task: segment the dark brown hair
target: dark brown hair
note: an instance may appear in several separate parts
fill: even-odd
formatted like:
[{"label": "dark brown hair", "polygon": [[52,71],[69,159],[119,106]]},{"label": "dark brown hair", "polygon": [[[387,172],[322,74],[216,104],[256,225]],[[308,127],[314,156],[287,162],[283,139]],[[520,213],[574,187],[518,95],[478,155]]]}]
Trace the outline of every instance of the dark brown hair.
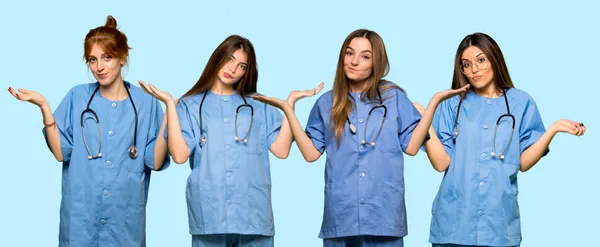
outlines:
[{"label": "dark brown hair", "polygon": [[[457,89],[469,84],[467,77],[461,72],[462,58],[463,53],[469,46],[474,46],[482,50],[487,57],[492,69],[494,75],[493,80],[497,90],[502,90],[512,88],[514,87],[510,76],[501,50],[497,43],[489,35],[482,33],[475,33],[466,36],[459,45],[456,53],[454,70],[452,84],[452,89]],[[465,94],[461,95],[464,97]]]},{"label": "dark brown hair", "polygon": [[238,35],[231,35],[224,40],[214,51],[208,61],[199,79],[195,85],[182,96],[185,97],[203,92],[211,88],[217,77],[220,69],[224,66],[228,59],[236,50],[241,49],[247,56],[247,67],[245,72],[241,79],[233,85],[234,89],[242,96],[255,93],[257,89],[258,69],[254,48],[251,42],[247,39]]}]

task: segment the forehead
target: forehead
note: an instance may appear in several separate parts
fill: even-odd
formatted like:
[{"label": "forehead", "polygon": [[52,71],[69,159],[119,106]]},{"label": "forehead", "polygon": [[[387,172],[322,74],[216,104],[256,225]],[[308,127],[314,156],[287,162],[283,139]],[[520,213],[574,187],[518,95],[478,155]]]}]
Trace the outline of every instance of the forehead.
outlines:
[{"label": "forehead", "polygon": [[361,37],[358,37],[354,38],[350,41],[349,46],[350,47],[356,51],[362,52],[363,51],[367,50],[372,51],[372,47],[370,42],[367,38]]},{"label": "forehead", "polygon": [[91,49],[88,55],[91,56],[100,56],[104,54],[105,54],[105,52],[102,46],[97,43],[96,43],[94,44],[93,44]]},{"label": "forehead", "polygon": [[246,52],[245,52],[240,48],[234,51],[232,55],[235,57],[236,61],[244,63],[247,63],[247,56]]},{"label": "forehead", "polygon": [[467,60],[476,58],[478,55],[482,54],[486,55],[485,54],[481,49],[476,46],[469,46],[463,51],[462,56],[461,58]]}]

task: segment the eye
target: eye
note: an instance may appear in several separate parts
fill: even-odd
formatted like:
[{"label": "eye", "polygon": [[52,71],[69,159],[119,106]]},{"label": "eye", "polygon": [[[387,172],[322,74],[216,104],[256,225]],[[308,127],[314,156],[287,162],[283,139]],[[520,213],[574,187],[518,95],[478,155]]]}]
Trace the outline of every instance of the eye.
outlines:
[{"label": "eye", "polygon": [[242,64],[241,66],[240,64],[241,69],[243,69],[245,71],[247,68],[247,66]]},{"label": "eye", "polygon": [[482,57],[478,58],[477,62],[481,64],[482,63],[486,62],[486,58],[485,57]]},{"label": "eye", "polygon": [[370,59],[371,58],[367,55],[363,55],[362,58],[366,60]]},{"label": "eye", "polygon": [[228,59],[228,61],[233,61],[233,57],[230,56]]},{"label": "eye", "polygon": [[463,62],[462,67],[467,69],[471,67],[471,64],[469,63],[464,63]]},{"label": "eye", "polygon": [[350,51],[346,51],[345,55],[346,54],[348,56],[352,56],[353,54],[354,53]]},{"label": "eye", "polygon": [[105,56],[104,56],[101,58],[105,61],[109,61],[113,58],[111,56],[107,55]]},{"label": "eye", "polygon": [[88,63],[95,63],[96,62],[96,58],[94,57],[89,57],[87,60]]}]

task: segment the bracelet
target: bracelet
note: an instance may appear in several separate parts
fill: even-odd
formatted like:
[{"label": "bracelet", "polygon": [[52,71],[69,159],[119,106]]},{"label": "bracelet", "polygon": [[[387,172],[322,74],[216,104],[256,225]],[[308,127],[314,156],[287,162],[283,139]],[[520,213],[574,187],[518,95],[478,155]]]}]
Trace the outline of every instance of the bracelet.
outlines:
[{"label": "bracelet", "polygon": [[47,128],[52,127],[56,125],[56,120],[55,120],[50,124],[45,124],[45,122],[43,122],[44,126]]}]

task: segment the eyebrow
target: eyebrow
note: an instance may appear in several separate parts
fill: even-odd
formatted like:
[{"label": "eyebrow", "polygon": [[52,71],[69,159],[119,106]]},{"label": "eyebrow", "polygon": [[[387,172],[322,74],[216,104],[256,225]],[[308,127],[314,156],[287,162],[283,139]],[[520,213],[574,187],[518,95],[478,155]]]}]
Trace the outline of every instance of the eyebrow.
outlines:
[{"label": "eyebrow", "polygon": [[[476,57],[476,58],[482,55],[486,55],[483,53],[484,52],[480,53],[474,57]],[[471,61],[465,58],[461,58],[461,61]]]},{"label": "eyebrow", "polygon": [[[238,60],[237,59],[233,54],[231,55],[230,55],[234,60]],[[242,64],[246,66],[248,66],[247,63],[243,62],[240,62],[240,64]]]},{"label": "eyebrow", "polygon": [[[372,54],[373,53],[369,50],[364,50],[360,52],[368,52]],[[352,51],[356,51],[354,49],[349,46],[348,45],[347,49],[351,49]]]}]

